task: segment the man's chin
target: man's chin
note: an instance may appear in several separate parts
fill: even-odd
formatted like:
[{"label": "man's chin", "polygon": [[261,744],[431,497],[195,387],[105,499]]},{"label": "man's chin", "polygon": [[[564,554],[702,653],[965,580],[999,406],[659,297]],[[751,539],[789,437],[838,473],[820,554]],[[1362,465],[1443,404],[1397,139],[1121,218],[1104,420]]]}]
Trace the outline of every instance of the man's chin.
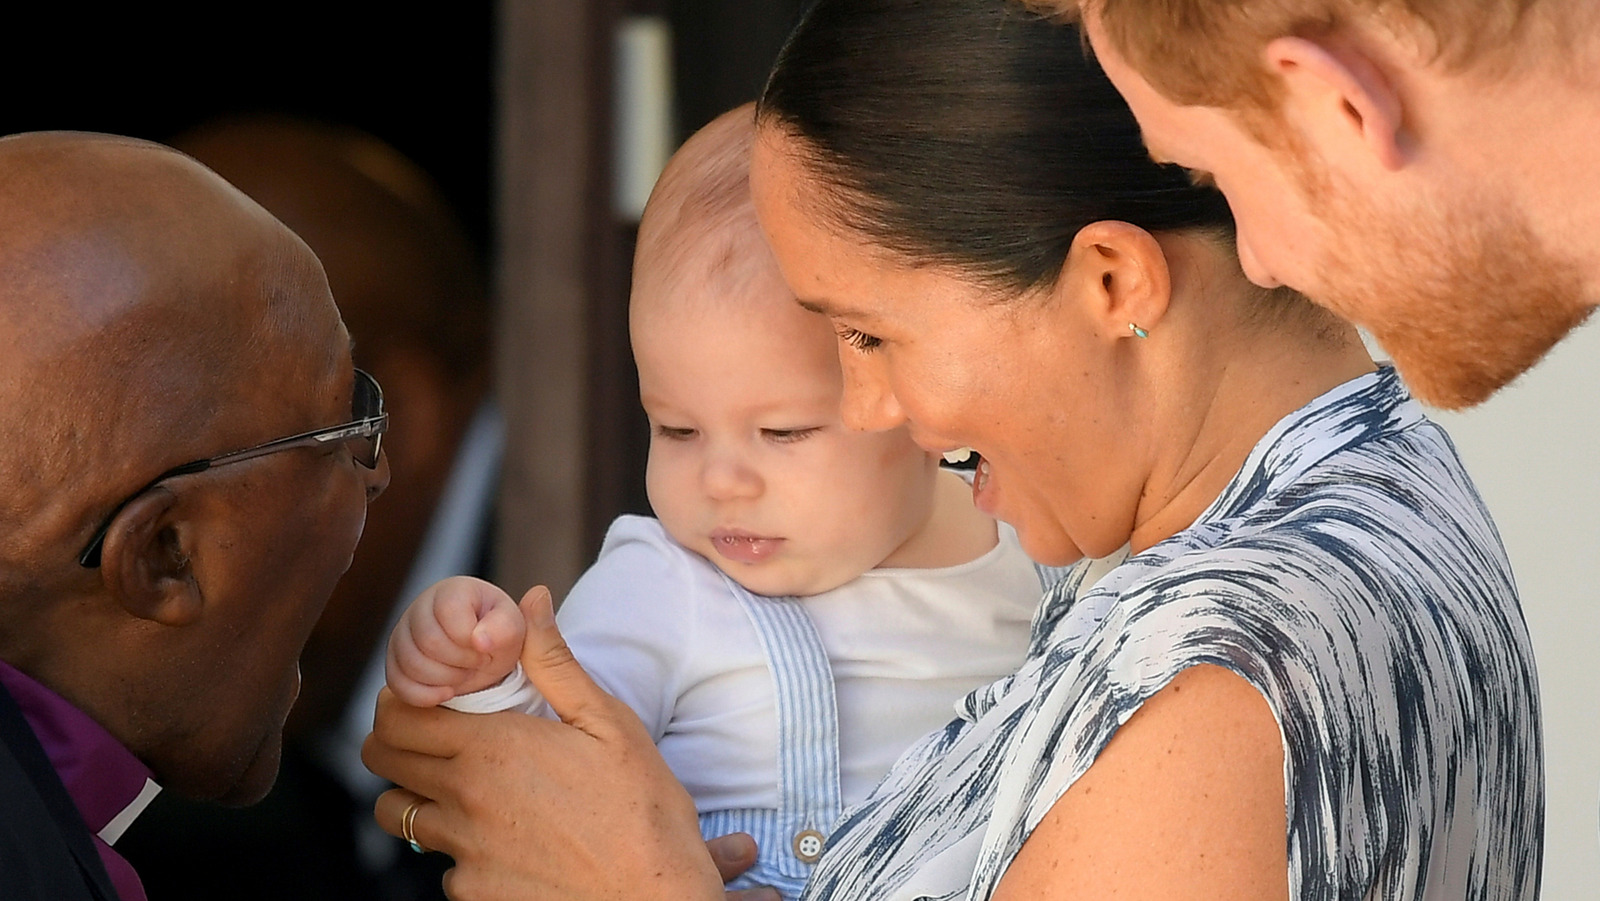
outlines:
[{"label": "man's chin", "polygon": [[239,779],[230,789],[217,799],[218,804],[233,807],[242,807],[256,804],[266,796],[275,783],[281,763],[283,738],[281,730],[273,733],[260,747]]},{"label": "man's chin", "polygon": [[264,738],[251,753],[245,752],[233,757],[234,763],[225,769],[218,769],[219,757],[213,756],[200,763],[212,765],[210,769],[201,768],[187,772],[157,773],[157,778],[167,791],[190,800],[230,807],[246,807],[261,801],[275,784],[281,760],[283,741],[281,727]]},{"label": "man's chin", "polygon": [[1494,323],[1482,323],[1483,328],[1469,330],[1478,334],[1431,334],[1428,328],[1373,330],[1376,338],[1390,356],[1416,398],[1438,409],[1459,410],[1479,405],[1543,359],[1552,348],[1593,313],[1593,307],[1568,307],[1565,312],[1558,309],[1533,309],[1529,315]]}]

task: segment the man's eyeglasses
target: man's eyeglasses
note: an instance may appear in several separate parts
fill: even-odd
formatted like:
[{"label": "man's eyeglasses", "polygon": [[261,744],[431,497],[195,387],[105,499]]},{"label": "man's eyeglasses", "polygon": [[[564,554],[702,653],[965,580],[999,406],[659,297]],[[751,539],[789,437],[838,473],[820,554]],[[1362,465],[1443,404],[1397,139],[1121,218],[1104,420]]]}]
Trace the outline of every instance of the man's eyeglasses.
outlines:
[{"label": "man's eyeglasses", "polygon": [[220,466],[241,462],[285,450],[304,447],[324,447],[334,442],[347,442],[356,461],[368,469],[375,469],[379,464],[382,436],[387,429],[388,416],[383,407],[382,391],[375,379],[364,371],[356,369],[352,402],[352,420],[343,424],[289,436],[241,450],[183,464],[164,471],[116,505],[97,530],[78,558],[81,565],[90,568],[99,567],[105,538],[114,519],[128,503],[166,480],[179,476],[198,473]]}]

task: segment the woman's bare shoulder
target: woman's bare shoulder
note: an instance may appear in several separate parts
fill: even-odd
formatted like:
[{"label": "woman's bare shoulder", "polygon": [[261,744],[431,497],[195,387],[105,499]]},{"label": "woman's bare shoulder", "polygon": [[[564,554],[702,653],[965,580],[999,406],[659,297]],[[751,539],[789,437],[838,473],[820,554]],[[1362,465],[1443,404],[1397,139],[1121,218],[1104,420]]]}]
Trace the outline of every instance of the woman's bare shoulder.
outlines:
[{"label": "woman's bare shoulder", "polygon": [[1283,750],[1278,723],[1262,694],[1240,675],[1219,666],[1201,665],[1184,670],[1152,697],[1119,729],[1088,771],[1065,792],[1027,839],[997,888],[995,899],[1047,897],[1125,897],[1151,901],[1202,897],[1222,899],[1287,899],[1288,890]]}]

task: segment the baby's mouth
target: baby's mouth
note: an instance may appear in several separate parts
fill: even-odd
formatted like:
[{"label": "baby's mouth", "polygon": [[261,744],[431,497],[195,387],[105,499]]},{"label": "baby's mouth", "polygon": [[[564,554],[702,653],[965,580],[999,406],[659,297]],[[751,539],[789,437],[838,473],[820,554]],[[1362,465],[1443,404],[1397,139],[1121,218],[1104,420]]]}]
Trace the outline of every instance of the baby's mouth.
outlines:
[{"label": "baby's mouth", "polygon": [[759,563],[775,554],[785,539],[753,535],[735,530],[716,530],[711,536],[713,549],[722,557],[731,561],[749,564]]}]

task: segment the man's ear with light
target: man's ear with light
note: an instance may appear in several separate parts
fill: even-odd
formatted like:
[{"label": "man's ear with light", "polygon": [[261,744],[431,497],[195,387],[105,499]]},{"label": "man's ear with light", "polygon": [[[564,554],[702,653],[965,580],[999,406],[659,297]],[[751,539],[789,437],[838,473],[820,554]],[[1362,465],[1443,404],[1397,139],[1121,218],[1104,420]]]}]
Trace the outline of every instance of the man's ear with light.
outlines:
[{"label": "man's ear with light", "polygon": [[1264,61],[1270,72],[1280,78],[1284,89],[1283,113],[1287,121],[1298,128],[1323,160],[1342,168],[1363,157],[1387,171],[1396,171],[1406,163],[1408,138],[1405,131],[1404,106],[1398,86],[1373,57],[1353,42],[1325,42],[1299,37],[1281,37],[1269,42],[1264,51]]},{"label": "man's ear with light", "polygon": [[134,498],[115,515],[104,541],[100,568],[102,580],[111,595],[131,616],[168,626],[179,627],[194,623],[203,612],[204,601],[189,554],[194,524],[179,517],[178,497],[160,485]]}]

